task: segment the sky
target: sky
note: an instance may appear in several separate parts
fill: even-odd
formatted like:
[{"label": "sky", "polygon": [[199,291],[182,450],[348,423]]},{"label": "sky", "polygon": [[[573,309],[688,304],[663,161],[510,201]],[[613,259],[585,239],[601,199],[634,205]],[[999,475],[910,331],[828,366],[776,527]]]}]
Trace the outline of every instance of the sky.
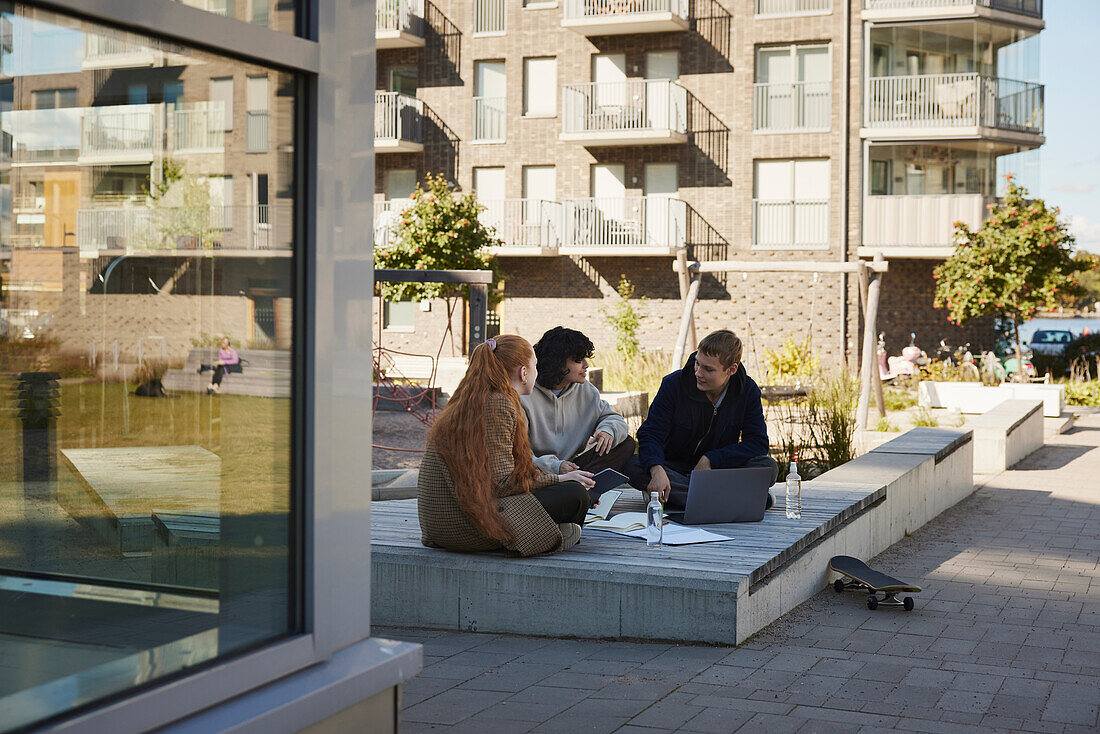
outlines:
[{"label": "sky", "polygon": [[1046,202],[1060,207],[1064,218],[1069,222],[1079,248],[1100,254],[1100,58],[1091,58],[1089,48],[1096,50],[1100,37],[1100,0],[1045,0],[1044,5],[1045,30],[1040,35],[1041,60],[1040,79],[1045,85],[1045,144],[1040,151],[1040,195]]}]

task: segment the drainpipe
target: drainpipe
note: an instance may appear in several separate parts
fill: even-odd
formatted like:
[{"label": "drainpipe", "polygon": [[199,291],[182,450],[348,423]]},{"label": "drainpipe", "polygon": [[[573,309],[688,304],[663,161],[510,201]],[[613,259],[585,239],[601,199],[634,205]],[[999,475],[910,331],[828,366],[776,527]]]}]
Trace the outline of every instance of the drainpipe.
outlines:
[{"label": "drainpipe", "polygon": [[[844,0],[843,54],[844,66],[842,97],[843,143],[841,153],[842,185],[840,192],[841,202],[842,243],[840,259],[843,263],[849,260],[848,251],[851,244],[849,240],[849,189],[851,176],[849,169],[849,151],[851,140],[850,99],[851,73],[851,37],[852,3],[858,0]],[[848,302],[849,284],[849,274],[845,273],[842,276],[842,319],[845,335],[849,334],[848,326],[849,306]],[[858,353],[858,344],[853,342],[851,355]],[[847,338],[841,348],[847,352]],[[851,333],[858,334],[858,328]],[[862,76],[862,68],[858,71]]]}]

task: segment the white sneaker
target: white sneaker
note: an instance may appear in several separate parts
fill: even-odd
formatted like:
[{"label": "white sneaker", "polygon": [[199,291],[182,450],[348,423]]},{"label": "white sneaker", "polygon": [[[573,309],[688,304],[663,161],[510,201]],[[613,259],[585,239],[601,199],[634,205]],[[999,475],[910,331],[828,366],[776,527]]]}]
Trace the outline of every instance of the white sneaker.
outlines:
[{"label": "white sneaker", "polygon": [[576,545],[580,541],[582,529],[580,525],[572,523],[562,523],[557,526],[562,533],[563,541],[561,550],[566,550]]}]

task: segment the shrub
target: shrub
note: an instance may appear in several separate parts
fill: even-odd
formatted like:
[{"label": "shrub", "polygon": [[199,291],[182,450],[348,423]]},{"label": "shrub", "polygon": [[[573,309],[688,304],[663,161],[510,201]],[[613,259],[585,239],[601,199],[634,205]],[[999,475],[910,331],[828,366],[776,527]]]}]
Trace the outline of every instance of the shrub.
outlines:
[{"label": "shrub", "polygon": [[881,417],[872,430],[882,432],[898,432],[898,427],[889,422],[888,418]]},{"label": "shrub", "polygon": [[826,378],[820,388],[813,390],[807,400],[807,423],[815,461],[822,472],[855,459],[854,439],[856,428],[856,411],[859,392],[858,381],[845,372],[836,377]]},{"label": "shrub", "polygon": [[917,404],[917,398],[911,391],[895,388],[884,388],[884,399],[886,410],[891,411],[898,411],[905,410],[914,406]]},{"label": "shrub", "polygon": [[604,369],[604,388],[609,391],[646,391],[652,402],[663,378],[668,370],[668,358],[663,352],[638,352],[631,358],[618,351],[599,352],[592,361],[593,365]]},{"label": "shrub", "polygon": [[132,382],[139,385],[161,381],[170,366],[169,361],[158,359],[148,359],[138,366],[133,375]]},{"label": "shrub", "polygon": [[797,344],[792,338],[788,337],[786,341],[778,350],[765,349],[764,354],[766,377],[769,384],[793,384],[801,382],[815,374],[819,367],[819,361],[813,354],[809,337]]},{"label": "shrub", "polygon": [[1095,407],[1100,407],[1100,378],[1086,381],[1076,381],[1072,380],[1064,382],[1066,399],[1068,405]]},{"label": "shrub", "polygon": [[923,427],[939,427],[939,422],[927,407],[921,407],[916,412],[914,418],[914,426]]},{"label": "shrub", "polygon": [[634,304],[634,287],[625,276],[621,274],[619,283],[616,289],[619,297],[614,307],[603,311],[606,321],[611,327],[615,335],[616,348],[621,355],[628,360],[634,360],[639,355],[640,345],[637,333],[641,320],[645,315],[645,311]]}]

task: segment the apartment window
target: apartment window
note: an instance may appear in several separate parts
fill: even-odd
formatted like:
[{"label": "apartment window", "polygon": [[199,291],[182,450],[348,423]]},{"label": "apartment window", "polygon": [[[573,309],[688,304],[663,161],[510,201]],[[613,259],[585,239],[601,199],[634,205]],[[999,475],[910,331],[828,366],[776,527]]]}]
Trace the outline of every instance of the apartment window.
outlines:
[{"label": "apartment window", "polygon": [[163,85],[163,99],[165,104],[173,109],[183,104],[184,90],[184,86],[182,82],[170,82]]},{"label": "apartment window", "polygon": [[78,106],[78,98],[77,89],[73,88],[57,89],[36,90],[32,92],[32,105],[35,110],[72,108]]},{"label": "apartment window", "polygon": [[417,173],[415,169],[392,169],[386,171],[383,177],[384,196],[387,200],[410,199],[417,186]]},{"label": "apartment window", "polygon": [[478,167],[473,169],[473,185],[478,201],[486,209],[480,213],[480,221],[486,226],[496,229],[499,236],[504,236],[504,223],[507,207],[506,202],[505,169],[501,167]]},{"label": "apartment window", "polygon": [[831,0],[755,0],[755,15],[761,17],[775,16],[773,17],[827,14],[831,12]]},{"label": "apartment window", "polygon": [[892,192],[891,171],[891,161],[887,160],[871,160],[870,195],[888,195]]},{"label": "apartment window", "polygon": [[548,246],[552,245],[551,237],[554,231],[560,206],[556,201],[556,170],[554,166],[541,166],[524,166],[522,170],[523,223],[522,236],[522,244]]},{"label": "apartment window", "polygon": [[474,126],[473,141],[498,142],[505,140],[506,82],[504,61],[476,61],[475,66],[475,73],[473,121]]},{"label": "apartment window", "polygon": [[262,153],[268,151],[268,76],[250,76],[247,80],[247,102],[246,123],[247,151],[251,153]]},{"label": "apartment window", "polygon": [[390,77],[389,90],[412,97],[416,96],[418,88],[418,69],[414,66],[401,66],[390,69]]},{"label": "apartment window", "polygon": [[829,161],[825,159],[799,159],[795,160],[759,160],[754,162],[753,246],[762,249],[827,249],[829,242]]},{"label": "apartment window", "polygon": [[756,55],[754,95],[754,130],[761,132],[775,132],[829,129],[831,112],[831,78],[828,46],[822,45],[791,45],[758,48]]},{"label": "apartment window", "polygon": [[523,115],[528,116],[552,116],[556,114],[557,86],[556,57],[532,57],[524,59]]},{"label": "apartment window", "polygon": [[480,34],[493,35],[506,33],[506,13],[504,0],[474,0],[473,5],[474,18],[473,23],[473,33],[476,35]]},{"label": "apartment window", "polygon": [[251,22],[256,25],[267,27],[269,22],[269,13],[268,0],[251,0],[252,7],[251,10]]},{"label": "apartment window", "polygon": [[416,301],[387,301],[383,302],[383,328],[388,331],[405,332],[410,333],[415,331],[415,325]]},{"label": "apartment window", "polygon": [[145,84],[132,84],[127,87],[128,104],[133,105],[142,105],[148,103],[148,86]]},{"label": "apartment window", "polygon": [[232,76],[222,78],[212,78],[210,82],[209,95],[211,106],[216,109],[219,107],[223,110],[224,129],[228,131],[233,129],[233,104],[234,82]]}]

